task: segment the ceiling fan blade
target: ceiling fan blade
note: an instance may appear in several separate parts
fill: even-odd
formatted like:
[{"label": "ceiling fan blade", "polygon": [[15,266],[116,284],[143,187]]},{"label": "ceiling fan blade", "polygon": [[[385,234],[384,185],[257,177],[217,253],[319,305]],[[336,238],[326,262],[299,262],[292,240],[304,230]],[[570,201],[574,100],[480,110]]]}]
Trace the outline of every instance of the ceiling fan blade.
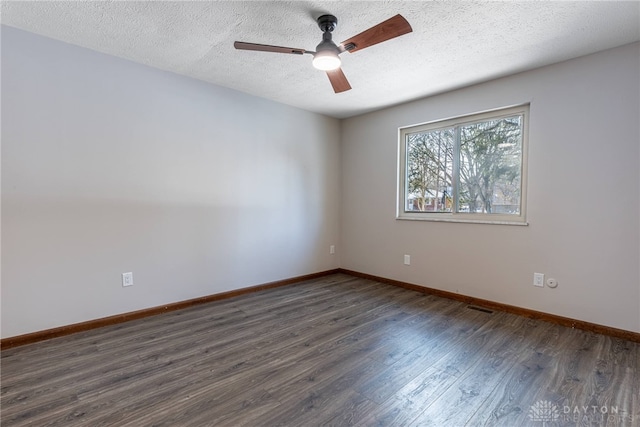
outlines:
[{"label": "ceiling fan blade", "polygon": [[335,93],[339,93],[352,89],[346,77],[341,68],[336,68],[338,69],[326,71],[328,77],[333,88]]},{"label": "ceiling fan blade", "polygon": [[305,49],[292,48],[288,47],[276,46],[260,44],[235,41],[233,46],[237,49],[244,50],[260,51],[280,53],[295,54],[302,55],[307,52]]},{"label": "ceiling fan blade", "polygon": [[405,18],[399,14],[391,18],[362,32],[355,36],[341,43],[344,48],[351,53],[411,32],[412,28]]}]

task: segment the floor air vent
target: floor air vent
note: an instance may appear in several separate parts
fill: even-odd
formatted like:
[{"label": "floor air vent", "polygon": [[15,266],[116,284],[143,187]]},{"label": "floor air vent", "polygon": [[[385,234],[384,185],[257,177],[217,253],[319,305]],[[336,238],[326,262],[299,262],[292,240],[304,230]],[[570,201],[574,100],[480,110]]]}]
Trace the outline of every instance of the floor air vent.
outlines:
[{"label": "floor air vent", "polygon": [[469,309],[470,309],[483,312],[486,313],[492,314],[493,312],[493,311],[488,309],[476,306],[472,306],[470,305],[466,307]]}]

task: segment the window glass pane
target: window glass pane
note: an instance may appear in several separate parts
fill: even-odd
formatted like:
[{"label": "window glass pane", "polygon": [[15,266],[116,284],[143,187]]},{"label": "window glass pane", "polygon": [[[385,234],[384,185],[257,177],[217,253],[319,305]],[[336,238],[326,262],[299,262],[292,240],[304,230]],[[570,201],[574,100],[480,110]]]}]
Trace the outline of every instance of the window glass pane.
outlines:
[{"label": "window glass pane", "polygon": [[452,193],[453,160],[454,142],[454,128],[449,128],[409,134],[406,137],[406,172],[405,211],[435,212],[451,212],[453,204]]},{"label": "window glass pane", "polygon": [[459,171],[458,205],[457,212],[500,214],[520,214],[520,202],[522,147],[522,115],[510,117],[460,126]]}]

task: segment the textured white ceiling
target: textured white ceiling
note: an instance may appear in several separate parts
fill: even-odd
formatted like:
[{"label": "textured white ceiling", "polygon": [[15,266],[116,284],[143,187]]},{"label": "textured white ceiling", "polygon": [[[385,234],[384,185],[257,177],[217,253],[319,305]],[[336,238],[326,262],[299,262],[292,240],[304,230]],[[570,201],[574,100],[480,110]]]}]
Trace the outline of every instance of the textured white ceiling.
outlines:
[{"label": "textured white ceiling", "polygon": [[[640,2],[568,2],[372,1],[178,1],[174,2],[134,1],[23,2],[2,1],[1,23],[95,50],[324,114],[341,118],[557,62],[640,40]],[[335,95],[326,76],[312,67],[310,54],[302,56],[234,50],[234,40],[314,50],[322,35],[314,20],[323,13],[335,14],[339,20],[333,39],[340,42],[398,13],[402,14],[414,28],[412,33],[352,54],[342,54],[343,70],[354,89]]]}]

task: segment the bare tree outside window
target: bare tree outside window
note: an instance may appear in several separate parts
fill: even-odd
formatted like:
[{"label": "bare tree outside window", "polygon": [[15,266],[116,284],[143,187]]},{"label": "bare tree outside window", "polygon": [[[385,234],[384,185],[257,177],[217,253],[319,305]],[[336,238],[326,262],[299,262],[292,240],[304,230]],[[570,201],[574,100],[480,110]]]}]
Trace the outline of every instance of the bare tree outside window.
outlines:
[{"label": "bare tree outside window", "polygon": [[450,212],[452,207],[450,195],[452,185],[453,167],[453,133],[451,129],[417,133],[408,135],[407,146],[407,186],[408,190],[407,205],[407,210],[439,212]]},{"label": "bare tree outside window", "polygon": [[482,122],[460,127],[460,157],[458,203],[458,211],[474,213],[495,213],[520,214],[520,190],[521,158],[522,150],[521,137],[522,121],[520,116]]}]

